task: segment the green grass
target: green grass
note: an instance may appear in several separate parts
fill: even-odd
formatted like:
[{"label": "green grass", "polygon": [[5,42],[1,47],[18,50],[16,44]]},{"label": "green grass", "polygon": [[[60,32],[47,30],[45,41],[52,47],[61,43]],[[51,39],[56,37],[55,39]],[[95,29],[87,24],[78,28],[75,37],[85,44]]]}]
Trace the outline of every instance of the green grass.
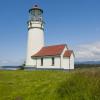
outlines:
[{"label": "green grass", "polygon": [[21,70],[15,71],[0,71],[0,100],[100,100],[100,69],[98,68],[94,69],[94,68],[86,69],[78,69],[74,71],[69,72],[63,71],[25,71],[19,71]]}]

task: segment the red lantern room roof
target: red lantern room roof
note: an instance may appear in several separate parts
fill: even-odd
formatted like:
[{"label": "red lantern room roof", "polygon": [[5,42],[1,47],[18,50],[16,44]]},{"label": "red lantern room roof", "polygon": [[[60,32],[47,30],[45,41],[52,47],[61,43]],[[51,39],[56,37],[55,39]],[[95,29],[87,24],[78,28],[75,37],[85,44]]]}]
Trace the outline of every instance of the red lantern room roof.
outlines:
[{"label": "red lantern room roof", "polygon": [[40,10],[43,14],[43,10],[39,7],[40,6],[36,4],[29,10],[29,14],[32,10]]}]

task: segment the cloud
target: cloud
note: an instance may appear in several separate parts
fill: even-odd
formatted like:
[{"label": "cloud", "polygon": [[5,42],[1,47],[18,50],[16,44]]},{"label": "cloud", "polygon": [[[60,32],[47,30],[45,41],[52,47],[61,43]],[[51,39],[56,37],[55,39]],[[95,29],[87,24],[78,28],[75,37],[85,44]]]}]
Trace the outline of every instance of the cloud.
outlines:
[{"label": "cloud", "polygon": [[16,66],[21,65],[25,62],[24,61],[23,59],[18,60],[14,60],[2,59],[4,60],[0,59],[0,66]]},{"label": "cloud", "polygon": [[6,60],[0,60],[0,65],[4,65],[5,63],[5,65],[9,62]]},{"label": "cloud", "polygon": [[[98,42],[86,44],[82,44],[78,46],[76,46],[74,51],[75,55],[75,60],[78,61],[100,61],[100,41]],[[25,59],[17,59],[19,60],[13,59],[14,60],[5,59],[1,60],[3,59],[0,59],[0,66],[13,65],[11,66],[15,65],[18,66],[16,65],[20,65],[24,63]]]},{"label": "cloud", "polygon": [[92,61],[90,60],[96,61],[100,61],[100,42],[96,42],[94,43],[88,44],[84,44],[77,46],[75,51],[76,59],[76,60],[81,61]]}]

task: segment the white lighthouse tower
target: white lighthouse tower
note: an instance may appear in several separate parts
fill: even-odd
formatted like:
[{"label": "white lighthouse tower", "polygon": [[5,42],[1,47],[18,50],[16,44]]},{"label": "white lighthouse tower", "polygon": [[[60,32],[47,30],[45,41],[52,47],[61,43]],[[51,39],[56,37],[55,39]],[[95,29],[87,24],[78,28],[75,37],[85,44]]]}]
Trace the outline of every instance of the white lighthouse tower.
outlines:
[{"label": "white lighthouse tower", "polygon": [[27,46],[28,44],[27,49],[27,53],[26,62],[26,66],[28,66],[32,67],[36,66],[36,60],[32,59],[31,56],[38,52],[44,45],[44,23],[42,15],[43,14],[43,10],[41,8],[40,9],[38,5],[34,5],[34,7],[29,10],[30,18],[28,22],[28,42]]}]

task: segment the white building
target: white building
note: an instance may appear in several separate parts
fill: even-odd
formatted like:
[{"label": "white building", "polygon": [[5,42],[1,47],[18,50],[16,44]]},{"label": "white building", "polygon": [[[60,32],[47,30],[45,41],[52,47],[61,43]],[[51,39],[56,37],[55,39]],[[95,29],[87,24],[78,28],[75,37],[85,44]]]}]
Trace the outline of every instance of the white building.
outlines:
[{"label": "white building", "polygon": [[74,69],[74,54],[72,50],[69,50],[67,45],[65,44],[55,45],[49,46],[45,46],[44,39],[44,23],[42,13],[43,15],[43,10],[38,7],[38,5],[36,5],[31,9],[29,10],[30,18],[30,20],[28,22],[28,45],[27,50],[26,67],[29,67],[42,68],[46,68],[63,69]]}]

